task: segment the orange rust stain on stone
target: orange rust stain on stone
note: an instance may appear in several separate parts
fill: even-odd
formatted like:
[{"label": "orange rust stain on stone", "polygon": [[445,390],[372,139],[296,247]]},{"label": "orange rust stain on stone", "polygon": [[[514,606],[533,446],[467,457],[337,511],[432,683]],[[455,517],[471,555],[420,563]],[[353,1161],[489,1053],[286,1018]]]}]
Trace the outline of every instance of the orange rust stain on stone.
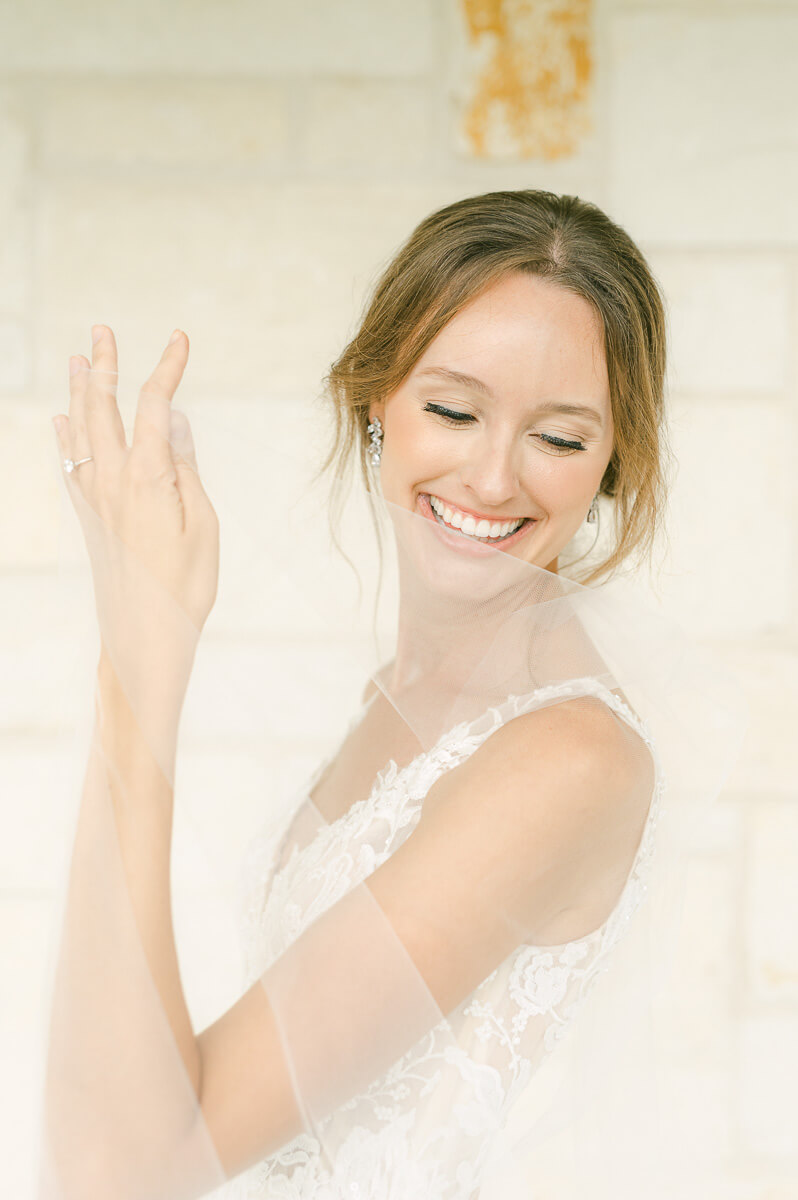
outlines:
[{"label": "orange rust stain on stone", "polygon": [[593,67],[592,44],[592,0],[461,0],[475,65],[472,93],[463,117],[463,128],[469,148],[477,157],[492,158],[510,157],[556,159],[574,152],[581,137],[593,128],[589,109]]},{"label": "orange rust stain on stone", "polygon": [[464,7],[470,35],[472,39],[484,33],[492,33],[502,36],[507,32],[503,18],[504,0],[465,0]]}]

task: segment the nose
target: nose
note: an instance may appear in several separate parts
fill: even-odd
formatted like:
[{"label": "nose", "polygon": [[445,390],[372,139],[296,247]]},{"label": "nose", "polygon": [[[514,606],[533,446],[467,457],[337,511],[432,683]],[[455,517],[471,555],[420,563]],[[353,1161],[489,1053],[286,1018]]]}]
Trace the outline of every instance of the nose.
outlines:
[{"label": "nose", "polygon": [[517,459],[519,448],[511,437],[486,436],[469,444],[467,455],[460,469],[461,480],[474,498],[473,508],[478,511],[505,505],[519,494],[519,477]]}]

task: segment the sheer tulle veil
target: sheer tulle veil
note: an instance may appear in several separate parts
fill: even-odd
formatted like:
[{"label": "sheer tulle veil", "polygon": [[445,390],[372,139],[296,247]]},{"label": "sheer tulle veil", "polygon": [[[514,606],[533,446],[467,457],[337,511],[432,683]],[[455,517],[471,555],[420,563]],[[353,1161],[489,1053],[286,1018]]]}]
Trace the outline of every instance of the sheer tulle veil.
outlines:
[{"label": "sheer tulle veil", "polygon": [[[75,718],[74,752],[62,796],[73,813],[51,943],[47,1025],[41,1032],[41,1101],[37,1200],[101,1195],[130,1200],[246,1195],[244,1176],[230,1180],[200,1107],[140,940],[119,837],[122,762],[94,736],[94,690],[100,631],[135,721],[175,798],[171,886],[183,985],[196,1032],[210,1024],[257,978],[279,1032],[280,1059],[263,1066],[288,1078],[304,1135],[330,1171],[374,1138],[374,1191],[349,1191],[345,1173],[318,1196],[457,1197],[605,1196],[699,1195],[725,1152],[710,1132],[686,1142],[678,1125],[683,1079],[678,1018],[668,1001],[691,912],[685,907],[684,868],[738,753],[747,718],[737,682],[680,627],[624,584],[583,585],[487,546],[465,551],[466,538],[375,494],[386,553],[380,583],[374,530],[356,483],[341,523],[341,541],[357,573],[332,544],[327,519],[328,477],[310,485],[324,443],[304,418],[268,403],[248,410],[192,399],[187,382],[171,405],[168,452],[199,477],[219,516],[221,563],[217,601],[203,629],[86,499],[55,445],[52,470],[62,476],[63,635],[76,647],[66,703]],[[507,947],[526,948],[512,975],[524,1021],[504,1051],[518,1059],[511,1105],[480,1019],[458,1007],[443,1011],[424,968],[403,940],[404,924],[380,905],[380,857],[358,840],[357,822],[336,820],[337,872],[307,871],[280,900],[280,939],[258,944],[257,870],[271,870],[290,819],[295,857],[329,843],[332,820],[312,803],[309,786],[357,716],[367,681],[394,724],[373,785],[351,792],[358,811],[404,768],[421,788],[421,765],[457,737],[481,739],[515,698],[542,708],[589,695],[633,718],[641,757],[651,764],[651,806],[639,872],[590,952],[591,972],[564,1000],[566,1021],[546,1020],[540,996],[573,985],[577,966],[499,901],[478,853],[461,863],[465,894],[490,897],[497,986],[506,987]],[[162,702],[172,681],[155,692],[141,683],[137,615],[146,611],[148,631],[191,676],[182,707],[177,757],[164,736]],[[433,1032],[437,1053],[389,1123],[392,1159],[375,1126],[373,1085]],[[87,903],[96,916],[88,936],[73,889],[82,790],[88,776],[95,791],[93,866]],[[613,848],[594,844],[583,847],[585,879]],[[128,427],[138,397],[123,378],[118,404]],[[107,397],[116,395],[116,379],[93,371],[89,384]],[[434,877],[418,885],[445,908]],[[503,783],[498,772],[485,805],[497,802]]]}]

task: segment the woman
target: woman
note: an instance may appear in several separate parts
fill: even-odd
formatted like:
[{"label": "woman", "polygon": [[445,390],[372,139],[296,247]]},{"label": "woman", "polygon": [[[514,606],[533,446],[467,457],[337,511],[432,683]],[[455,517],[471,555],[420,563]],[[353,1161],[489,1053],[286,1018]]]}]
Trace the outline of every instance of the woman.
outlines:
[{"label": "woman", "polygon": [[[102,640],[95,729],[80,805],[50,1029],[41,1197],[193,1197],[233,1181],[228,1194],[292,1197],[478,1197],[495,1138],[538,1065],[568,1028],[639,908],[649,882],[665,779],[706,796],[729,761],[728,741],[700,729],[702,771],[697,769],[699,733],[667,704],[686,685],[643,617],[591,585],[652,547],[664,496],[664,317],[659,291],[638,248],[599,209],[576,198],[523,190],[478,196],[448,206],[423,221],[383,274],[356,335],[329,374],[337,437],[326,463],[343,485],[358,460],[377,522],[388,515],[397,550],[399,603],[392,657],[373,671],[340,745],[252,848],[247,864],[247,989],[219,1019],[197,1033],[186,1004],[172,925],[169,868],[178,723],[199,637],[217,595],[220,523],[199,479],[190,432],[170,406],[188,357],[187,338],[176,331],[140,397],[130,448],[115,404],[116,352],[112,331],[95,326],[92,358],[71,359],[70,418],[60,420],[59,447],[89,550]],[[560,571],[603,495],[612,502],[616,527],[608,554],[579,581]],[[564,1119],[577,1117],[570,1093]]]}]

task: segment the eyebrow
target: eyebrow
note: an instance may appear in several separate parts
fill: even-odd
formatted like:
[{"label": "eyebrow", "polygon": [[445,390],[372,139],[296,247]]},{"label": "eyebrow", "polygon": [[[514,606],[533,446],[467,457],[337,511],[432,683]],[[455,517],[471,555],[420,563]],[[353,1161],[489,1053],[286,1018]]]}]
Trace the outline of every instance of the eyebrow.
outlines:
[{"label": "eyebrow", "polygon": [[[419,372],[420,376],[428,375],[437,377],[447,382],[456,384],[481,394],[493,400],[493,393],[485,382],[473,376],[446,367],[428,367]],[[604,425],[601,414],[595,409],[589,406],[566,402],[550,401],[542,404],[535,410],[542,413],[557,412],[584,417],[594,421],[600,426]]]}]

